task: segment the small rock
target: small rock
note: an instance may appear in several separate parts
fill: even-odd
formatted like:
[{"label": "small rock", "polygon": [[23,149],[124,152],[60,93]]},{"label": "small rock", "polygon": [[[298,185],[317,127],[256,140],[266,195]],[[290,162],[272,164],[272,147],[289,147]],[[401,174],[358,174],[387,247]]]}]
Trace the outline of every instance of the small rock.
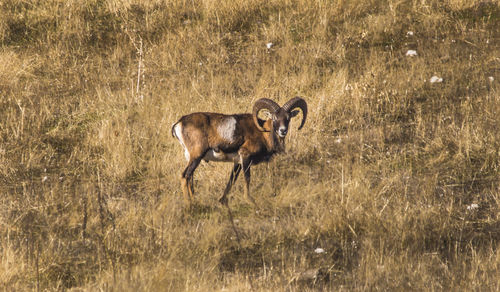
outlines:
[{"label": "small rock", "polygon": [[488,79],[491,83],[492,82],[494,81],[494,77],[493,76],[489,76]]},{"label": "small rock", "polygon": [[417,54],[416,50],[409,50],[406,52],[406,56],[411,56],[409,57],[417,56]]},{"label": "small rock", "polygon": [[439,83],[443,82],[443,78],[436,76],[432,76],[429,81],[431,82],[429,83]]},{"label": "small rock", "polygon": [[414,34],[414,32],[412,31],[408,31],[407,34],[407,36],[413,36]]},{"label": "small rock", "polygon": [[318,254],[326,253],[324,252],[326,251],[322,248],[319,248],[319,247],[315,249],[314,252]]},{"label": "small rock", "polygon": [[468,206],[467,205],[467,210],[474,210],[479,208],[479,205],[475,203],[472,204]]},{"label": "small rock", "polygon": [[270,42],[266,44],[267,49],[271,49],[273,45],[273,44],[274,43]]}]

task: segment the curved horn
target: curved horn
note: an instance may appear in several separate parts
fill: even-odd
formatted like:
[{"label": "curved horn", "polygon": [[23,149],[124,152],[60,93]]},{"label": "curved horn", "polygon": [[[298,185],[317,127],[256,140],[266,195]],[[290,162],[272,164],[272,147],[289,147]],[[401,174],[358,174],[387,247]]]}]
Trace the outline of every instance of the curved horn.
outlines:
[{"label": "curved horn", "polygon": [[307,115],[307,105],[306,101],[302,98],[298,97],[294,97],[287,102],[282,106],[283,110],[289,113],[296,108],[300,108],[302,111],[302,120],[300,125],[298,129],[300,130],[303,126],[305,123]]},{"label": "curved horn", "polygon": [[265,109],[269,110],[272,114],[275,114],[280,108],[280,107],[277,103],[272,100],[265,98],[261,98],[255,102],[253,109],[253,119],[255,124],[260,131],[267,131],[259,125],[258,120],[258,115],[261,110]]}]

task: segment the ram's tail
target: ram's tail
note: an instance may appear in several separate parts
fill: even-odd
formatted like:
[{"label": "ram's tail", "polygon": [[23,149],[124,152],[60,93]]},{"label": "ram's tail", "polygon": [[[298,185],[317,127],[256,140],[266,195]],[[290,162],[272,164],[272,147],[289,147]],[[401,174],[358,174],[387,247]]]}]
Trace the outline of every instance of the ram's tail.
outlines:
[{"label": "ram's tail", "polygon": [[178,138],[175,132],[175,128],[176,126],[180,121],[177,122],[172,125],[171,131],[172,137],[179,139],[179,136]]}]

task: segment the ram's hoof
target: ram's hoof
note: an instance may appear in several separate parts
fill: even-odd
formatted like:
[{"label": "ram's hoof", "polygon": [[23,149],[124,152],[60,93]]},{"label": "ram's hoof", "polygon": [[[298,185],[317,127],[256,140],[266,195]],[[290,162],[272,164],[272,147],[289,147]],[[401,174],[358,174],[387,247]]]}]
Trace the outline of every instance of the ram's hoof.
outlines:
[{"label": "ram's hoof", "polygon": [[226,196],[224,196],[219,199],[219,203],[220,203],[226,206],[228,205],[228,200]]}]

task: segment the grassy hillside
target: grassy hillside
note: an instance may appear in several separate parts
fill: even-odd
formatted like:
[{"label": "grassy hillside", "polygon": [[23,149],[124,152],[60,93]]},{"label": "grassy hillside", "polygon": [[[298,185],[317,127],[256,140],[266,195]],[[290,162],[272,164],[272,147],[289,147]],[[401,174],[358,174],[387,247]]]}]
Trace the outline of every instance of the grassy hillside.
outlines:
[{"label": "grassy hillside", "polygon": [[[184,1],[136,0],[40,1],[2,0],[0,10],[0,289],[9,291],[77,289],[81,291],[238,291],[397,290],[500,291],[500,5],[499,1],[459,0],[396,0],[308,1],[300,0]],[[259,207],[255,208],[243,198],[243,183],[238,181],[229,199],[235,226],[241,238],[237,239],[226,209],[217,203],[233,166],[222,163],[202,163],[195,174],[197,204],[189,210],[183,206],[179,177],[186,164],[181,146],[170,134],[170,127],[180,116],[194,111],[249,112],[254,101],[265,96],[282,104],[297,94],[307,99],[310,110],[304,129],[297,131],[299,121],[292,121],[285,154],[253,168],[251,189]]]}]

